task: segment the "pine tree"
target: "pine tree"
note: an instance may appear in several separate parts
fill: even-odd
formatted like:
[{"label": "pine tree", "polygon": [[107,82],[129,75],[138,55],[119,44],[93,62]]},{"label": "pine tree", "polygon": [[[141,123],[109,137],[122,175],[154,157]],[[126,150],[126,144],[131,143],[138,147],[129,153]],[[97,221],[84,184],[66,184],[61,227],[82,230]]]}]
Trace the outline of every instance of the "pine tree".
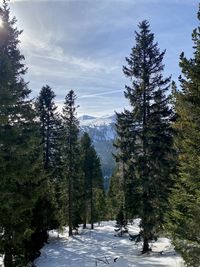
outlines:
[{"label": "pine tree", "polygon": [[39,96],[36,102],[36,107],[39,119],[40,127],[40,133],[42,141],[43,158],[43,162],[44,168],[49,175],[50,179],[54,186],[58,186],[58,183],[62,183],[62,157],[63,135],[62,137],[63,128],[61,118],[57,111],[57,107],[54,101],[55,95],[52,89],[47,85],[42,88]]},{"label": "pine tree", "polygon": [[[187,266],[198,267],[200,260],[200,240],[199,242],[200,230],[199,222],[200,216],[200,145],[200,75],[200,29],[198,26],[193,32],[192,36],[194,53],[193,58],[187,59],[182,52],[180,59],[180,68],[181,66],[183,76],[180,77],[181,91],[175,91],[175,108],[177,116],[174,126],[177,133],[175,143],[179,154],[177,181],[175,188],[172,195],[171,202],[172,210],[169,217],[169,222],[168,226],[172,233],[176,249],[180,251],[185,261]],[[198,19],[200,20],[200,7],[199,5]]]},{"label": "pine tree", "polygon": [[75,103],[76,96],[73,90],[70,90],[65,99],[63,111],[63,115],[64,139],[65,140],[63,153],[64,165],[64,176],[66,177],[67,185],[68,207],[68,214],[69,236],[73,234],[72,230],[77,227],[79,220],[80,207],[80,203],[82,188],[82,174],[80,168],[80,147],[78,138],[79,130],[79,123],[76,117],[76,109],[77,107]]},{"label": "pine tree", "polygon": [[20,266],[24,266],[27,260],[24,242],[29,239],[33,230],[30,223],[33,209],[36,202],[41,192],[41,188],[42,184],[41,180],[43,176],[40,160],[40,155],[38,131],[37,123],[35,121],[35,113],[32,107],[31,101],[27,101],[30,91],[22,76],[27,72],[23,62],[24,58],[18,47],[19,43],[19,35],[22,33],[16,27],[16,18],[10,19],[10,11],[7,1],[3,0],[3,4],[0,8],[0,14],[3,24],[0,30],[0,141],[0,204],[0,214],[1,218],[0,223],[0,228],[2,231],[0,237],[0,249],[2,254],[4,254],[4,267]]},{"label": "pine tree", "polygon": [[59,143],[61,140],[61,121],[57,112],[57,108],[54,102],[55,96],[55,95],[52,89],[47,85],[43,87],[42,88],[40,94],[36,102],[36,106],[38,114],[40,121],[41,134],[42,138],[43,152],[43,157],[44,169],[45,169],[53,171],[55,175],[58,171],[54,169],[57,167],[57,163],[56,159],[60,154],[60,150],[59,152],[60,147]]},{"label": "pine tree", "polygon": [[84,203],[83,222],[83,228],[86,228],[86,224],[88,220],[89,216],[89,210],[90,202],[89,204],[90,198],[91,185],[92,177],[92,168],[91,149],[91,140],[88,134],[86,133],[84,133],[81,139],[81,146],[82,162],[82,166],[84,177]]},{"label": "pine tree", "polygon": [[95,150],[93,144],[92,146],[91,140],[88,134],[84,133],[81,139],[82,162],[82,166],[84,177],[84,212],[83,217],[84,215],[83,224],[83,228],[86,228],[86,223],[89,219],[90,218],[91,225],[91,229],[95,228],[94,227],[94,218],[98,219],[100,212],[98,209],[98,205],[100,205],[100,201],[103,202],[103,179],[101,169],[100,161]]},{"label": "pine tree", "polygon": [[[94,191],[94,201],[95,205],[94,206],[95,214],[94,219],[95,217],[95,221],[98,221],[98,225],[100,226],[102,220],[107,220],[107,210],[108,206],[107,205],[106,196],[105,192],[103,188],[95,188]],[[102,185],[103,183],[103,178],[102,180]]]},{"label": "pine tree", "polygon": [[[164,66],[162,62],[165,52],[160,52],[157,43],[154,43],[154,35],[150,31],[148,21],[142,21],[139,25],[140,33],[136,32],[136,44],[133,48],[129,58],[126,58],[127,66],[123,67],[124,74],[131,79],[132,86],[126,86],[125,97],[129,100],[131,107],[130,111],[126,110],[118,115],[118,124],[117,128],[120,133],[118,140],[120,141],[119,148],[123,156],[122,160],[122,164],[124,164],[128,174],[132,175],[132,180],[134,191],[132,201],[136,206],[139,205],[138,214],[141,218],[141,225],[142,229],[141,234],[143,238],[143,254],[149,250],[149,241],[155,239],[163,221],[164,214],[164,210],[167,205],[171,182],[170,174],[173,168],[166,169],[165,164],[170,167],[173,160],[173,141],[170,123],[172,112],[169,108],[169,100],[165,94],[169,87],[170,78],[163,78],[162,73]],[[119,129],[125,127],[125,131]],[[132,168],[131,173],[128,169]],[[163,191],[165,193],[162,197]]]},{"label": "pine tree", "polygon": [[[116,161],[119,162],[120,167],[117,171],[121,172],[122,177],[123,205],[121,204],[120,206],[124,213],[126,224],[127,224],[128,219],[132,218],[138,215],[139,212],[138,209],[140,206],[140,198],[139,193],[141,190],[139,182],[137,176],[133,177],[134,173],[134,160],[132,156],[133,152],[137,150],[135,149],[136,143],[136,135],[133,134],[132,121],[132,115],[130,111],[126,110],[121,113],[116,113],[117,118],[116,122],[116,126],[117,138],[114,145],[117,149],[117,153],[115,156]],[[134,199],[136,201],[131,201]]]},{"label": "pine tree", "polygon": [[[104,182],[100,160],[100,159],[96,152],[94,148],[93,149],[93,177],[91,191],[91,226],[92,230],[94,227],[93,223],[94,221],[98,221],[100,225],[100,220],[104,218],[104,212],[106,207],[105,202]],[[92,210],[93,207],[93,212]]]},{"label": "pine tree", "polygon": [[118,235],[122,237],[123,233],[125,230],[127,225],[126,218],[124,216],[124,210],[123,206],[122,206],[119,211],[116,217],[116,227],[118,228],[114,229],[118,231]]},{"label": "pine tree", "polygon": [[107,215],[108,219],[112,219],[112,220],[116,219],[117,215],[119,211],[119,207],[124,207],[124,197],[123,182],[122,167],[121,169],[118,163],[110,179],[109,188],[107,198],[107,205],[108,207],[107,211]]},{"label": "pine tree", "polygon": [[41,140],[41,144],[43,157],[43,168],[46,175],[45,184],[45,191],[43,195],[38,200],[35,207],[33,211],[32,227],[35,229],[30,245],[37,249],[37,240],[38,242],[38,251],[43,244],[43,243],[47,241],[47,230],[58,228],[63,222],[63,211],[60,200],[61,196],[61,184],[63,183],[62,174],[61,147],[62,143],[61,130],[61,120],[56,110],[57,108],[54,102],[55,95],[51,88],[48,85],[42,88],[39,96],[36,101],[36,105],[37,115],[39,119],[39,124]]}]

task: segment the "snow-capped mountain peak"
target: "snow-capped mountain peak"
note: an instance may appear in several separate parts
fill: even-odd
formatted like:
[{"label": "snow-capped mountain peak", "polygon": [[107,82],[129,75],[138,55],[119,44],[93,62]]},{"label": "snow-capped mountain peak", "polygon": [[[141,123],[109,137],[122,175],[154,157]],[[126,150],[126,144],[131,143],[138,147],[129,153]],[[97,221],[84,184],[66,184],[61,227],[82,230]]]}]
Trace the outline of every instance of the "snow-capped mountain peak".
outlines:
[{"label": "snow-capped mountain peak", "polygon": [[89,127],[108,126],[111,124],[114,124],[115,122],[115,115],[107,115],[100,117],[95,117],[87,115],[82,115],[84,116],[79,117],[80,125],[82,127],[86,126]]},{"label": "snow-capped mountain peak", "polygon": [[[86,132],[88,133],[99,156],[101,161],[102,169],[102,170],[104,177],[110,177],[115,167],[115,162],[113,156],[112,156],[115,152],[115,148],[113,147],[113,143],[116,137],[115,123],[116,117],[115,119],[115,115],[108,115],[100,117],[95,117],[87,115],[82,115],[84,116],[79,117],[81,133]],[[109,186],[107,185],[104,187],[106,188]]]},{"label": "snow-capped mountain peak", "polygon": [[96,117],[88,115],[83,115],[79,117],[79,120],[82,121],[91,120],[96,119]]}]

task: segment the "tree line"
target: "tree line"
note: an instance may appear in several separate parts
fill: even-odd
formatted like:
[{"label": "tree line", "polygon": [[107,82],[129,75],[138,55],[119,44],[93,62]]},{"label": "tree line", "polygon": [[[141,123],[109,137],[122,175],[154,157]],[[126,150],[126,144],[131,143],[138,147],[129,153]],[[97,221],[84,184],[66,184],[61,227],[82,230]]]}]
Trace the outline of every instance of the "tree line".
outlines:
[{"label": "tree line", "polygon": [[[129,79],[129,83],[125,88],[124,94],[131,106],[116,114],[117,118],[116,126],[117,136],[114,145],[117,151],[115,158],[118,165],[111,178],[108,193],[105,197],[100,161],[87,132],[80,136],[77,114],[76,95],[72,89],[66,96],[62,113],[58,114],[53,90],[47,85],[42,88],[37,99],[29,100],[30,91],[23,77],[27,70],[24,61],[24,57],[18,48],[20,32],[16,27],[16,18],[11,18],[8,2],[4,0],[0,10],[3,26],[0,30],[0,204],[0,253],[4,255],[4,267],[24,266],[35,258],[39,250],[47,239],[47,230],[69,225],[69,236],[76,232],[81,222],[84,229],[88,221],[94,228],[94,223],[103,219],[116,219],[126,225],[129,220],[137,217],[141,218],[140,229],[140,236],[143,243],[142,254],[150,251],[150,243],[164,233],[170,236],[177,250],[182,254],[187,266],[198,267],[200,259],[200,229],[199,225],[200,209],[200,98],[200,28],[198,27],[192,32],[193,48],[193,58],[187,59],[183,52],[180,56],[180,66],[182,74],[179,78],[181,89],[168,77],[164,77],[164,57],[166,50],[161,52],[151,30],[149,22],[145,20],[139,23],[135,38],[134,45],[123,69],[125,76]],[[197,16],[200,21],[200,8]]]},{"label": "tree line", "polygon": [[[130,219],[137,217],[141,218],[139,239],[143,242],[142,254],[151,250],[150,243],[161,235],[169,236],[175,246],[176,250],[180,252],[187,266],[198,267],[200,260],[200,229],[199,225],[200,205],[200,96],[200,26],[192,32],[193,48],[193,58],[187,59],[182,52],[180,56],[180,66],[182,74],[179,78],[181,88],[179,89],[174,81],[171,81],[171,77],[163,77],[164,68],[163,59],[166,51],[160,51],[158,44],[154,39],[154,35],[151,31],[149,22],[145,20],[138,24],[138,30],[135,34],[135,42],[129,57],[126,57],[126,64],[123,68],[123,72],[130,82],[125,88],[124,95],[129,101],[130,107],[117,114],[116,130],[118,136],[114,144],[117,149],[116,158],[117,166],[111,178],[108,199],[111,209],[111,216],[116,217],[119,225],[125,227]],[[197,16],[200,21],[200,8]]]},{"label": "tree line", "polygon": [[76,95],[72,89],[68,92],[65,99],[62,115],[57,112],[57,107],[55,103],[55,95],[51,87],[47,85],[42,88],[38,97],[33,100],[29,99],[30,90],[23,77],[27,70],[24,62],[24,58],[19,49],[19,37],[22,32],[16,28],[16,19],[11,17],[8,2],[4,0],[0,11],[0,15],[3,24],[0,30],[0,204],[0,254],[4,256],[4,267],[25,266],[39,255],[39,250],[47,240],[49,229],[60,228],[65,225],[69,225],[69,237],[78,231],[78,224],[83,223],[86,228],[86,223],[90,223],[93,230],[94,222],[101,221],[105,207],[105,200],[100,160],[87,133],[80,134],[79,123],[77,117]]}]

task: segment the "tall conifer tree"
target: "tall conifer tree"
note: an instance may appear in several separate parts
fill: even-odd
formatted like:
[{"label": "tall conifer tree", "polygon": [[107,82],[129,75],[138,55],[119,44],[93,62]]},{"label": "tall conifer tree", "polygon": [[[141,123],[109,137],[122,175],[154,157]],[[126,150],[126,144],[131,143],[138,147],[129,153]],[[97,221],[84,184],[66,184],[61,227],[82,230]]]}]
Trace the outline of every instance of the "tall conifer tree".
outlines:
[{"label": "tall conifer tree", "polygon": [[86,223],[89,219],[90,218],[91,225],[91,229],[95,228],[94,227],[94,221],[95,217],[99,217],[100,219],[100,210],[98,210],[98,207],[102,205],[101,204],[100,202],[104,201],[103,198],[103,177],[102,175],[100,161],[95,150],[93,144],[92,146],[91,140],[88,134],[86,133],[85,132],[81,139],[82,162],[83,173],[84,177],[84,211],[83,218],[84,216],[83,225],[84,229],[86,227]]},{"label": "tall conifer tree", "polygon": [[124,200],[123,179],[122,168],[119,167],[119,165],[118,163],[110,179],[108,195],[107,196],[107,203],[108,207],[107,212],[107,217],[110,219],[116,219],[117,213],[118,215],[119,209],[120,207],[124,207]]},{"label": "tall conifer tree", "polygon": [[[133,134],[133,129],[131,129],[132,119],[131,111],[125,110],[121,113],[116,113],[117,117],[116,125],[116,129],[118,137],[114,144],[114,146],[118,149],[118,153],[115,156],[116,160],[118,163],[118,168],[116,169],[120,174],[121,172],[122,180],[121,182],[123,194],[123,202],[120,206],[120,213],[123,209],[126,225],[128,219],[133,217],[138,214],[138,210],[140,206],[139,190],[139,183],[137,177],[133,177],[134,175],[134,160],[132,156],[135,146],[136,142],[136,135]],[[131,201],[134,199],[136,201]]]},{"label": "tall conifer tree", "polygon": [[[178,173],[176,186],[173,192],[171,200],[172,211],[169,217],[169,228],[172,233],[176,247],[176,249],[180,251],[186,263],[186,266],[197,267],[199,266],[200,258],[200,242],[199,238],[200,234],[200,226],[199,222],[200,218],[200,74],[200,29],[198,26],[193,32],[192,36],[194,53],[192,59],[187,59],[183,52],[180,57],[180,66],[182,70],[182,77],[180,77],[181,91],[175,91],[175,110],[177,114],[177,118],[174,125],[176,132],[177,130],[176,141],[177,151],[179,152]],[[199,5],[198,19],[200,22],[200,7]]]},{"label": "tall conifer tree", "polygon": [[[32,243],[36,243],[36,240],[39,240],[38,249],[40,249],[41,244],[46,241],[47,234],[47,230],[54,229],[59,227],[62,221],[63,216],[62,212],[63,210],[60,204],[61,191],[62,181],[61,144],[62,146],[61,125],[61,120],[58,113],[56,111],[57,108],[54,102],[55,95],[52,89],[47,85],[42,88],[40,92],[39,96],[36,101],[36,107],[37,115],[39,118],[39,126],[41,142],[41,148],[43,156],[43,168],[46,175],[45,183],[46,187],[44,193],[38,201],[34,210],[32,224],[35,228],[35,234],[34,232]],[[33,244],[35,248],[38,245]]]},{"label": "tall conifer tree", "polygon": [[54,171],[56,167],[57,162],[56,160],[58,156],[59,158],[60,153],[59,149],[60,149],[59,141],[61,141],[61,118],[60,120],[59,115],[57,112],[57,106],[56,106],[54,101],[55,97],[55,95],[52,89],[47,85],[41,88],[40,94],[36,102],[36,106],[38,114],[40,121],[40,130],[42,138],[43,152],[43,159],[44,169]]},{"label": "tall conifer tree", "polygon": [[39,140],[37,129],[37,124],[35,121],[35,112],[33,111],[31,102],[27,100],[30,92],[22,76],[26,73],[26,68],[23,62],[24,58],[18,47],[19,43],[19,37],[21,33],[16,27],[16,18],[10,19],[10,10],[8,6],[8,2],[4,0],[3,4],[0,8],[0,16],[2,20],[2,26],[0,29],[0,141],[0,209],[0,227],[3,231],[0,236],[0,249],[2,254],[4,254],[4,267],[21,266],[25,266],[26,260],[26,249],[24,245],[24,241],[29,239],[33,230],[30,223],[33,208],[40,192],[41,180],[42,174],[40,160]]},{"label": "tall conifer tree", "polygon": [[[137,32],[135,37],[136,45],[133,47],[129,58],[126,58],[127,64],[123,69],[124,73],[131,80],[132,86],[126,86],[125,97],[129,100],[131,107],[130,111],[126,110],[117,116],[117,127],[119,133],[119,148],[122,154],[124,148],[127,149],[124,145],[130,135],[129,154],[125,153],[125,163],[126,169],[132,168],[132,177],[133,187],[135,192],[132,201],[139,204],[139,215],[141,218],[141,225],[142,229],[141,234],[143,238],[143,254],[149,250],[149,241],[155,238],[163,221],[164,209],[167,205],[169,190],[171,183],[170,173],[172,172],[172,168],[166,169],[165,164],[169,166],[172,159],[173,149],[172,132],[170,126],[170,121],[172,112],[169,108],[169,100],[165,94],[169,87],[170,78],[163,78],[162,72],[164,68],[163,59],[165,52],[160,52],[157,43],[154,43],[154,34],[150,32],[149,23],[145,20],[139,24],[139,32]],[[119,131],[125,125],[126,131]],[[161,197],[163,191],[167,190],[165,195]]]},{"label": "tall conifer tree", "polygon": [[79,219],[80,207],[80,200],[82,192],[81,187],[82,189],[82,174],[80,168],[80,147],[78,138],[79,130],[79,123],[76,117],[76,111],[77,107],[75,102],[76,96],[73,90],[70,90],[66,96],[63,110],[63,114],[64,140],[63,158],[64,160],[64,174],[66,178],[67,183],[68,209],[68,214],[69,236],[73,234],[72,230],[77,227],[77,223]]}]

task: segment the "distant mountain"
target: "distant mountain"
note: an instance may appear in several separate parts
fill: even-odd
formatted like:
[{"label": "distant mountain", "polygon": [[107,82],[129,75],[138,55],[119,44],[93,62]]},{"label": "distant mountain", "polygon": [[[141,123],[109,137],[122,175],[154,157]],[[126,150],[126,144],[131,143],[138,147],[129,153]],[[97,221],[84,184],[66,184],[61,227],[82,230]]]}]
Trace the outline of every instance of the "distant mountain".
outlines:
[{"label": "distant mountain", "polygon": [[95,117],[90,116],[86,115],[84,115],[79,118],[81,129],[85,130],[84,131],[88,132],[93,141],[94,142],[98,142],[104,140],[110,141],[111,139],[112,141],[114,140],[116,135],[115,128],[115,119],[116,121],[115,115],[111,116]]},{"label": "distant mountain", "polygon": [[93,120],[97,118],[92,116],[86,115],[82,115],[82,116],[78,118],[82,121],[84,121]]},{"label": "distant mountain", "polygon": [[109,179],[115,167],[115,161],[112,155],[115,151],[115,149],[113,146],[113,142],[116,136],[115,125],[116,117],[115,115],[109,116],[95,117],[87,115],[84,115],[79,118],[81,130],[81,132],[87,132],[91,138],[93,142],[95,148],[99,156],[101,161],[102,169],[105,181],[105,188],[107,189],[109,181]]}]

